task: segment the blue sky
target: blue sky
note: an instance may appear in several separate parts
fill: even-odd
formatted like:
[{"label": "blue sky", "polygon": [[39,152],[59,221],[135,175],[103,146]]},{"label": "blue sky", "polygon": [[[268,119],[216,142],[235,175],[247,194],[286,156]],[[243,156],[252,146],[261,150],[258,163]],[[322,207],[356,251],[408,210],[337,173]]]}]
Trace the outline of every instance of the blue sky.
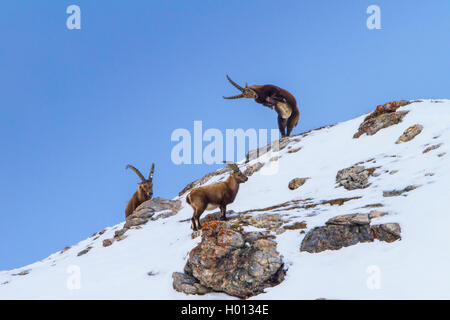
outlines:
[{"label": "blue sky", "polygon": [[[124,168],[127,163],[135,165],[147,174],[152,162],[156,163],[154,186],[155,196],[173,198],[187,183],[220,166],[172,164],[170,154],[175,143],[169,139],[176,128],[193,129],[193,120],[202,120],[204,129],[249,128],[276,128],[276,113],[249,100],[224,101],[221,96],[237,94],[224,77],[228,74],[239,83],[259,84],[272,83],[290,90],[299,101],[300,121],[294,133],[354,118],[389,100],[424,98],[449,98],[450,42],[449,0],[343,1],[202,0],[184,1],[48,1],[3,1],[0,7],[0,106],[1,110],[0,125],[0,270],[9,269],[37,261],[106,227],[124,221],[124,207],[136,188],[137,176]],[[68,30],[66,9],[71,3],[81,7],[81,30]],[[381,8],[381,30],[368,30],[366,9],[373,3]]]}]

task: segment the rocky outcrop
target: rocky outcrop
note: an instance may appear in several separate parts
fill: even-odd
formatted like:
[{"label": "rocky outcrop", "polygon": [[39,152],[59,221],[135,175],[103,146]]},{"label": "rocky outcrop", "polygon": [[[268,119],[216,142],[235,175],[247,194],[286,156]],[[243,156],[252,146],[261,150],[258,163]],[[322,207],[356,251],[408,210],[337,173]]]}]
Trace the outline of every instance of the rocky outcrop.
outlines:
[{"label": "rocky outcrop", "polygon": [[396,144],[398,144],[410,141],[416,137],[416,136],[422,132],[423,128],[423,126],[419,124],[415,124],[404,131],[404,133],[400,136],[396,142]]},{"label": "rocky outcrop", "polygon": [[[162,218],[166,218],[177,214],[182,207],[181,200],[168,200],[160,197],[156,197],[143,203],[130,215],[126,219],[126,221],[122,229],[115,231],[114,237],[109,239],[104,239],[102,243],[104,247],[108,247],[112,245],[115,241],[120,241],[128,237],[124,234],[131,228],[140,228],[140,226],[146,224],[150,220],[157,220]],[[159,214],[155,216],[158,212]]]},{"label": "rocky outcrop", "polygon": [[377,106],[376,110],[370,114],[366,117],[356,133],[354,134],[353,138],[358,138],[365,133],[368,135],[373,135],[382,129],[397,124],[402,121],[404,117],[409,111],[397,111],[398,108],[406,105],[412,102],[404,100],[394,101],[386,103],[387,104]]},{"label": "rocky outcrop", "polygon": [[309,178],[294,178],[289,182],[288,187],[290,190],[294,190],[300,187],[305,184],[308,179]]},{"label": "rocky outcrop", "polygon": [[338,216],[328,220],[325,226],[317,227],[308,232],[302,241],[300,251],[304,251],[312,253],[321,252],[327,250],[336,250],[363,242],[371,242],[377,239],[381,241],[392,242],[399,239],[401,231],[399,225],[395,223],[390,223],[370,226],[371,219],[382,215],[380,214],[374,214],[351,214]]},{"label": "rocky outcrop", "polygon": [[[156,213],[160,212],[164,212],[164,217],[168,217],[177,214],[181,207],[181,200],[168,200],[160,197],[156,197],[141,204],[132,214],[127,217],[124,229],[128,229],[132,227],[141,225],[147,223]],[[158,218],[158,216],[155,218],[154,219]]]},{"label": "rocky outcrop", "polygon": [[275,151],[274,152],[282,150],[287,147],[290,143],[294,142],[298,142],[301,140],[297,138],[292,138],[286,137],[279,140],[274,141],[267,145],[256,149],[250,150],[248,154],[246,156],[246,161],[249,162],[262,156],[271,151]]},{"label": "rocky outcrop", "polygon": [[376,168],[365,168],[364,166],[356,165],[341,170],[337,172],[336,178],[336,182],[341,186],[348,190],[361,189],[365,188],[369,186],[368,181],[369,176],[373,175]]},{"label": "rocky outcrop", "polygon": [[207,290],[224,293],[241,298],[246,298],[263,292],[265,288],[279,284],[284,278],[285,273],[283,261],[276,249],[276,242],[266,238],[263,233],[254,232],[248,233],[233,230],[229,224],[221,221],[211,221],[203,224],[201,242],[190,252],[188,260],[184,270],[185,274],[173,273],[174,289],[189,294],[201,294]]}]

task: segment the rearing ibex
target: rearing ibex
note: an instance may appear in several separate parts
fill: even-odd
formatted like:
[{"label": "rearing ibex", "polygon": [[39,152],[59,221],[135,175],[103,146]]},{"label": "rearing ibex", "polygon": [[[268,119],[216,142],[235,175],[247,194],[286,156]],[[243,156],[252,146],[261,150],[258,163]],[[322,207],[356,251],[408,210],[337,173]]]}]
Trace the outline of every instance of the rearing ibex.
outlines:
[{"label": "rearing ibex", "polygon": [[219,207],[221,212],[221,219],[226,221],[226,206],[234,201],[239,189],[239,184],[247,181],[248,177],[242,173],[237,165],[231,162],[226,162],[232,171],[226,181],[220,182],[210,185],[198,187],[194,189],[187,195],[186,200],[189,205],[193,208],[194,212],[191,220],[192,224],[192,229],[195,231],[201,229],[200,217],[205,210],[214,210]]},{"label": "rearing ibex", "polygon": [[296,100],[294,96],[286,90],[274,85],[254,85],[250,86],[246,83],[244,88],[235,83],[227,74],[227,78],[232,85],[242,92],[241,94],[229,97],[222,97],[226,99],[253,98],[256,102],[275,110],[278,115],[278,126],[282,137],[290,136],[292,129],[297,125],[299,118],[299,112]]},{"label": "rearing ibex", "polygon": [[135,209],[142,203],[151,199],[153,195],[153,180],[154,168],[155,166],[153,162],[151,169],[148,179],[145,179],[141,172],[133,166],[129,165],[126,166],[126,169],[130,169],[134,171],[140,178],[143,182],[138,183],[139,186],[137,190],[129,201],[126,207],[125,212],[125,218],[132,214]]}]

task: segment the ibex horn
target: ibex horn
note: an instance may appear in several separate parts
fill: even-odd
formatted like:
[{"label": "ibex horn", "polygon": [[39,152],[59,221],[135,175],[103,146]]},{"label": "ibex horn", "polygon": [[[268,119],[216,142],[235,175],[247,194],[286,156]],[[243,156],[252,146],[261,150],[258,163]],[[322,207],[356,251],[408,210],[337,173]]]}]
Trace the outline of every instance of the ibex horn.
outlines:
[{"label": "ibex horn", "polygon": [[235,87],[242,92],[244,91],[244,88],[243,88],[236,83],[232,80],[231,79],[227,74],[226,76],[227,78],[230,83]]},{"label": "ibex horn", "polygon": [[147,180],[152,180],[153,179],[154,169],[155,166],[153,162],[152,164],[151,171],[150,170],[149,179]]},{"label": "ibex horn", "polygon": [[237,95],[228,97],[223,96],[224,99],[235,99],[244,98],[244,95],[242,94]]},{"label": "ibex horn", "polygon": [[234,172],[240,172],[240,170],[236,163],[229,161],[224,161],[224,163],[228,165]]},{"label": "ibex horn", "polygon": [[133,166],[129,165],[128,166],[127,164],[126,169],[130,169],[132,170],[141,178],[142,182],[146,182],[146,180],[142,174],[141,175],[140,171]]}]

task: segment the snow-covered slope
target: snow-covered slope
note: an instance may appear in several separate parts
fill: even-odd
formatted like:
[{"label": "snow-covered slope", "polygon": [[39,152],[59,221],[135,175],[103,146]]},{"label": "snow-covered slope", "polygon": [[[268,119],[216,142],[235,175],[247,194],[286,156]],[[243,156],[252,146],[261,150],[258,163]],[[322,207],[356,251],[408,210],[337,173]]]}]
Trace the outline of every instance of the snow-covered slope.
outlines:
[{"label": "snow-covered slope", "polygon": [[[263,175],[263,169],[251,176],[248,182],[242,185],[236,200],[228,209],[237,212],[273,206],[289,201],[306,199],[318,205],[307,208],[298,207],[275,212],[285,214],[290,223],[304,221],[307,226],[306,232],[337,215],[356,213],[367,213],[374,209],[364,206],[378,204],[389,214],[377,219],[376,223],[396,222],[400,224],[402,240],[391,243],[379,242],[362,243],[334,251],[315,253],[300,252],[300,245],[305,234],[297,230],[289,230],[277,235],[275,240],[288,268],[285,280],[279,285],[268,289],[253,299],[371,299],[450,298],[450,235],[449,231],[450,221],[450,100],[425,100],[404,106],[401,110],[410,110],[401,123],[381,130],[373,136],[362,135],[358,140],[352,138],[365,116],[292,138],[296,140],[280,152],[279,169],[277,175]],[[81,299],[227,299],[232,297],[219,293],[211,293],[204,296],[188,296],[172,289],[172,272],[183,270],[189,251],[200,241],[199,237],[192,239],[189,219],[193,213],[182,195],[183,209],[173,216],[149,222],[140,229],[127,231],[127,238],[108,247],[102,247],[102,241],[113,236],[123,224],[109,228],[99,237],[86,239],[62,253],[56,253],[44,260],[19,269],[0,272],[0,299],[34,298]],[[336,185],[336,172],[362,161],[373,167],[378,167],[376,176],[369,177],[370,187],[349,191]],[[398,137],[413,124],[423,125],[423,131],[410,142],[394,144]],[[383,197],[383,191],[404,188],[410,185],[421,185],[416,189],[397,197]],[[288,182],[295,177],[309,177],[306,183],[296,190],[288,190]],[[341,205],[320,204],[320,201],[360,196]],[[73,289],[70,285],[78,271],[80,276],[80,289]],[[428,146],[443,144],[437,149],[423,153]],[[76,255],[88,246],[93,247],[86,255]],[[212,183],[227,176],[219,175],[207,182]],[[375,287],[370,285],[375,276],[378,283]],[[256,212],[251,215],[267,214],[271,211]],[[288,152],[300,147],[298,152]],[[26,275],[14,275],[25,271]]]}]

